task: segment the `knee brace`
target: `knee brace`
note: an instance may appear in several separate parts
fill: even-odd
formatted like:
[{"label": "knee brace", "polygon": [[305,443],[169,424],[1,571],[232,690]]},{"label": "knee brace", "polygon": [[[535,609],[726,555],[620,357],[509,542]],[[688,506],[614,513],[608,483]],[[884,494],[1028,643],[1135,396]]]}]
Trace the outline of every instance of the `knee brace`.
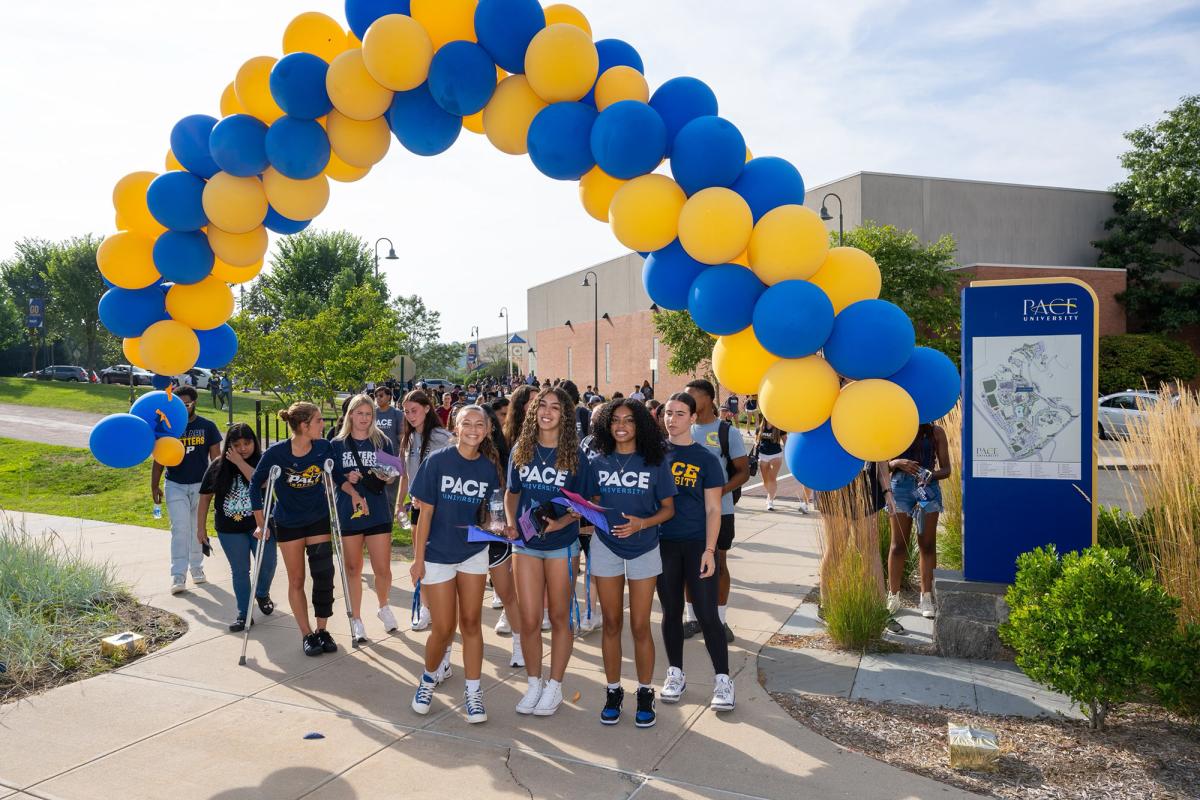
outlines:
[{"label": "knee brace", "polygon": [[332,617],[334,576],[333,549],[330,542],[306,545],[306,552],[313,585],[311,598],[315,616],[319,618],[327,618]]}]

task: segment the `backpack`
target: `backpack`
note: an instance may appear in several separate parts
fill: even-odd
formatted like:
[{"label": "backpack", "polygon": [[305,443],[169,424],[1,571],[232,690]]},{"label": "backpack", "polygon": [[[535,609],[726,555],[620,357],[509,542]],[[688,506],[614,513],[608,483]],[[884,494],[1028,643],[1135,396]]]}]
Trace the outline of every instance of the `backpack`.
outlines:
[{"label": "backpack", "polygon": [[[722,459],[724,463],[727,476],[732,475],[733,471],[733,466],[729,448],[731,424],[725,421],[720,421],[718,428],[718,437]],[[732,490],[733,503],[737,505],[741,496],[741,488],[739,487]]]}]

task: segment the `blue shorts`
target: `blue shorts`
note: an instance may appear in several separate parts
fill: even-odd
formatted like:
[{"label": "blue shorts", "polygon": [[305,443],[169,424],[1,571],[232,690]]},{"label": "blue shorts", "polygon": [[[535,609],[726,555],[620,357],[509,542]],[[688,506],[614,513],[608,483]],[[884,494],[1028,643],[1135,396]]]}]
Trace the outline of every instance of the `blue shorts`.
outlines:
[{"label": "blue shorts", "polygon": [[922,501],[917,494],[917,482],[915,477],[905,472],[897,471],[892,475],[890,484],[894,504],[896,512],[907,514],[914,517],[921,512],[939,513],[943,511],[941,490],[939,484],[935,482],[927,485],[925,489],[928,500]]},{"label": "blue shorts", "polygon": [[579,551],[579,542],[575,542],[566,547],[549,550],[540,550],[529,547],[519,548],[514,548],[514,554],[543,560],[566,559],[575,556]]}]

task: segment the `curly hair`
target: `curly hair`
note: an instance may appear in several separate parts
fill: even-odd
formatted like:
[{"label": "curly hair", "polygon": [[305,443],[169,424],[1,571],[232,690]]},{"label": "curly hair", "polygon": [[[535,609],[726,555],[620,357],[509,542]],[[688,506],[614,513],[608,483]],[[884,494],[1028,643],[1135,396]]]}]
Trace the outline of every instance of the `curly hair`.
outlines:
[{"label": "curly hair", "polygon": [[510,396],[509,412],[504,425],[504,437],[511,447],[515,442],[523,427],[528,403],[537,390],[531,386],[522,384]]},{"label": "curly hair", "polygon": [[662,464],[666,453],[666,445],[657,424],[644,404],[638,401],[627,398],[619,398],[609,401],[601,410],[593,427],[594,434],[593,447],[606,456],[610,455],[616,450],[616,442],[611,433],[612,416],[617,409],[623,407],[628,408],[632,414],[635,427],[635,443],[637,452],[651,466]]},{"label": "curly hair", "polygon": [[558,432],[556,462],[555,466],[559,470],[572,473],[578,471],[578,436],[575,421],[575,406],[568,392],[560,386],[541,389],[528,405],[532,405],[534,409],[528,409],[516,442],[513,447],[513,461],[516,466],[521,466],[531,463],[539,437],[538,418],[537,409],[543,399],[553,397],[559,401],[561,410]]}]

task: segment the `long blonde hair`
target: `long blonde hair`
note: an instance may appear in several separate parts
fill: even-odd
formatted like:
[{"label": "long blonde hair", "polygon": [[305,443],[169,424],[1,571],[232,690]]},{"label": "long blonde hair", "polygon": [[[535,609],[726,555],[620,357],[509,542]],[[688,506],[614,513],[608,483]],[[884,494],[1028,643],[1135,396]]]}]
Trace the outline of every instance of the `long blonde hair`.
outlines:
[{"label": "long blonde hair", "polygon": [[458,435],[457,427],[468,412],[475,412],[481,415],[487,424],[487,430],[479,446],[479,453],[490,460],[493,464],[497,472],[500,488],[504,490],[506,483],[506,471],[500,461],[500,456],[492,437],[492,423],[491,418],[481,405],[471,404],[460,408],[456,416],[455,435]]},{"label": "long blonde hair", "polygon": [[560,402],[561,413],[559,425],[555,467],[559,470],[572,473],[578,471],[578,441],[575,406],[568,392],[560,387],[548,387],[540,390],[529,403],[532,407],[527,409],[521,428],[513,449],[513,463],[518,466],[524,466],[532,461],[535,447],[539,440],[538,417],[537,409],[544,398],[553,397]]},{"label": "long blonde hair", "polygon": [[351,398],[342,422],[341,428],[335,439],[348,440],[351,436],[353,427],[351,417],[354,411],[359,407],[366,405],[370,406],[372,413],[372,420],[369,432],[369,439],[377,449],[386,449],[388,438],[377,425],[375,421],[375,408],[374,401],[365,395],[357,394]]}]

